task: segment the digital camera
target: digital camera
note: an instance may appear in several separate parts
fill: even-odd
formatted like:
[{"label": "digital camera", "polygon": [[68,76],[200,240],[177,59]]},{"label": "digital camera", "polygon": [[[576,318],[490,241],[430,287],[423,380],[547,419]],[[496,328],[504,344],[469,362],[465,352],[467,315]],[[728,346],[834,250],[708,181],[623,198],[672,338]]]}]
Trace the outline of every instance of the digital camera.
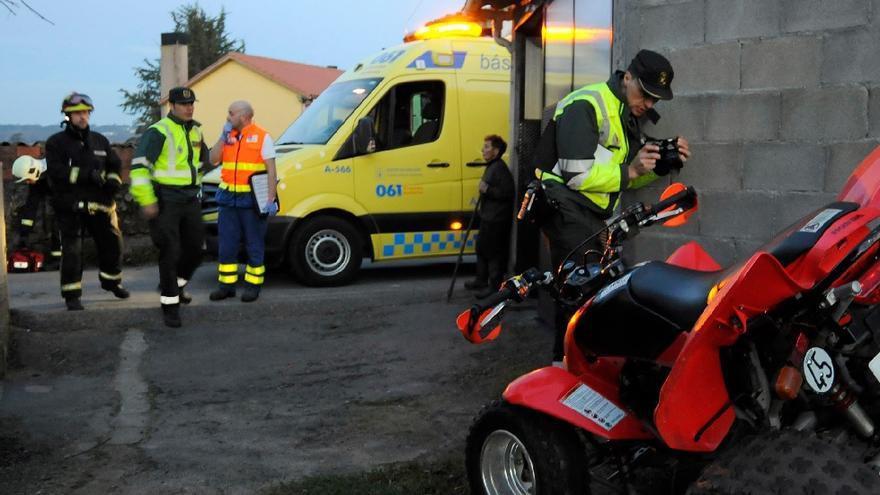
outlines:
[{"label": "digital camera", "polygon": [[660,159],[656,161],[654,171],[656,175],[661,176],[667,175],[673,170],[679,171],[684,166],[680,156],[677,145],[678,137],[659,140],[657,139],[649,139],[646,143],[658,145],[659,149]]}]

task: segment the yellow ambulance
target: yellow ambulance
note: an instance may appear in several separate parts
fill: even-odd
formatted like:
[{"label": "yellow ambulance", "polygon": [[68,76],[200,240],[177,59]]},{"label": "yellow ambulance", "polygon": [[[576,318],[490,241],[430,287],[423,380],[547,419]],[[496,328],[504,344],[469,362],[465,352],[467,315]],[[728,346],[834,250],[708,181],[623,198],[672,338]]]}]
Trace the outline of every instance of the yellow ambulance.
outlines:
[{"label": "yellow ambulance", "polygon": [[[365,59],[330,85],[282,135],[276,137],[280,213],[269,220],[266,244],[267,260],[285,261],[299,281],[314,286],[339,285],[353,280],[365,257],[378,261],[457,255],[478,195],[478,183],[485,167],[480,152],[484,136],[497,133],[509,141],[510,54],[478,26],[437,24],[434,31]],[[219,170],[205,177],[205,218],[210,236],[216,234],[216,207],[212,197],[219,179]],[[473,252],[473,234],[467,242],[466,252]]]}]

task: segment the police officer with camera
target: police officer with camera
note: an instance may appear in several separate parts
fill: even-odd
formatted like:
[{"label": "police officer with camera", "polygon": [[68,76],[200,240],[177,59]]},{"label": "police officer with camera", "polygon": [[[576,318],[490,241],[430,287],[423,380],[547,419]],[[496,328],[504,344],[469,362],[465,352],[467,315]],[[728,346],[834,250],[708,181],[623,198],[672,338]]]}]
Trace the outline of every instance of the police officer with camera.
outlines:
[{"label": "police officer with camera", "polygon": [[61,109],[65,116],[64,130],[51,136],[46,143],[47,171],[53,198],[53,206],[61,233],[63,248],[61,264],[61,292],[68,310],[83,310],[80,299],[82,292],[82,237],[87,230],[96,243],[101,287],[121,299],[129,298],[129,292],[121,285],[122,237],[119,227],[114,198],[121,185],[121,162],[105,136],[90,130],[89,122],[94,106],[88,95],[73,92],[62,101]]},{"label": "police officer with camera", "polygon": [[[549,241],[554,269],[578,245],[605,226],[604,222],[619,205],[621,191],[642,187],[683,164],[691,156],[687,141],[683,136],[660,142],[645,137],[641,127],[648,121],[655,123],[660,119],[653,107],[661,100],[672,100],[671,84],[674,73],[671,65],[665,57],[653,51],[640,50],[625,71],[616,71],[607,82],[587,85],[569,94],[557,103],[552,120],[543,134],[537,150],[537,173],[543,184],[546,199],[553,209],[542,228]],[[553,359],[560,362],[563,352],[563,340],[569,312],[558,309],[556,317],[556,340]],[[577,250],[582,253],[588,250],[603,252],[602,239],[598,236]],[[661,160],[661,145],[672,149],[672,157]]]}]

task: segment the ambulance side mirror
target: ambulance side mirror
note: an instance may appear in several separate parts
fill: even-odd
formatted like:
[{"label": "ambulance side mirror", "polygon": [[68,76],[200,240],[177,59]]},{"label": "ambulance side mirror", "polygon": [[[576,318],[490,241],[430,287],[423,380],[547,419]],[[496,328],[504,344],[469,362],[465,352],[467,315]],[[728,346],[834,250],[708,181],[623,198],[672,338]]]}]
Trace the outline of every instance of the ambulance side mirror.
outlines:
[{"label": "ambulance side mirror", "polygon": [[355,155],[361,155],[371,153],[375,150],[375,137],[373,131],[373,118],[368,116],[362,118],[358,121],[352,136],[352,144],[354,149]]}]

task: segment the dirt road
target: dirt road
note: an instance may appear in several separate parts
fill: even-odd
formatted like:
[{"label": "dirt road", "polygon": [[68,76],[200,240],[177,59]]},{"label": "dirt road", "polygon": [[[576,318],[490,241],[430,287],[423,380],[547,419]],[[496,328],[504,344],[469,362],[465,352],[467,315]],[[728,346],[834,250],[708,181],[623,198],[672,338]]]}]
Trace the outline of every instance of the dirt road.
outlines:
[{"label": "dirt road", "polygon": [[[255,304],[206,302],[213,278],[210,266],[192,286],[198,301],[184,310],[185,328],[172,331],[160,327],[152,293],[121,304],[99,295],[86,300],[89,310],[71,316],[34,290],[39,281],[12,277],[14,315],[17,364],[7,378],[0,395],[0,485],[3,493],[252,494],[279,482],[317,473],[355,472],[391,462],[438,458],[461,450],[469,422],[482,404],[496,397],[511,378],[547,362],[552,337],[535,322],[533,308],[511,311],[499,342],[481,346],[467,344],[454,327],[454,316],[470,303],[463,289],[450,306],[443,302],[450,266],[368,271],[356,285],[335,289],[306,289],[283,279],[271,281],[263,297]],[[143,293],[156,285],[147,270],[131,274],[129,284]]]}]

